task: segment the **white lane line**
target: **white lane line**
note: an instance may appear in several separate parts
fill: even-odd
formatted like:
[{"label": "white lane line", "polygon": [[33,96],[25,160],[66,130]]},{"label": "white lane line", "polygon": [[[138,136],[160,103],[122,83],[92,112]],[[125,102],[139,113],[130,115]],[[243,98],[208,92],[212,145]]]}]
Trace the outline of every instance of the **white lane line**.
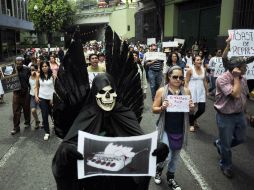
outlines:
[{"label": "white lane line", "polygon": [[199,184],[202,190],[211,190],[211,189],[208,184],[202,176],[202,175],[197,168],[193,162],[190,157],[183,148],[180,153],[180,156],[182,159],[187,168],[194,177]]},{"label": "white lane line", "polygon": [[15,154],[18,149],[18,146],[27,138],[25,137],[20,137],[18,141],[15,143],[13,145],[1,159],[0,162],[0,168],[4,167],[10,157]]}]

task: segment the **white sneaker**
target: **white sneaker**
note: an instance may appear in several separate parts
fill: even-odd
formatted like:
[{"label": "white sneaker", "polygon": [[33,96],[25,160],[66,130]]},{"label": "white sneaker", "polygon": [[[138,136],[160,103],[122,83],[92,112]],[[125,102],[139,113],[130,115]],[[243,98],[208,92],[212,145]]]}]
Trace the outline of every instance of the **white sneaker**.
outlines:
[{"label": "white sneaker", "polygon": [[44,140],[47,141],[49,138],[50,134],[47,134],[47,132],[44,136]]}]

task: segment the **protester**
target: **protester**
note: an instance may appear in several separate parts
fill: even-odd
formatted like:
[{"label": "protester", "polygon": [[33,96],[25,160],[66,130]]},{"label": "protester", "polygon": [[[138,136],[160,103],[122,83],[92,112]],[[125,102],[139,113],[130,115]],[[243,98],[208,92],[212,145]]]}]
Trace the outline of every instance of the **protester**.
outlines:
[{"label": "protester", "polygon": [[58,52],[58,56],[60,63],[62,63],[64,56],[64,52],[62,47],[60,47]]},{"label": "protester", "polygon": [[209,73],[210,79],[209,77],[210,81],[210,86],[209,91],[211,96],[215,96],[215,91],[216,87],[215,84],[217,77],[214,76],[215,69],[216,65],[218,65],[222,63],[222,51],[221,49],[217,49],[216,54],[215,56],[210,59],[208,66]]},{"label": "protester", "polygon": [[34,91],[36,82],[36,77],[38,69],[38,66],[33,64],[30,67],[31,71],[31,75],[29,79],[30,91],[30,107],[32,114],[34,118],[35,124],[35,129],[38,129],[39,128],[40,122],[38,117],[37,110],[39,106],[39,105],[35,100],[35,95]]},{"label": "protester", "polygon": [[103,67],[106,68],[105,61],[105,55],[102,53],[98,53],[98,60],[99,60],[98,64]]},{"label": "protester", "polygon": [[[151,93],[152,97],[152,99],[153,101],[156,93],[156,92],[160,86],[162,81],[162,77],[163,61],[159,60],[147,60],[146,55],[145,53],[143,60],[143,65],[148,68],[148,76],[150,84]],[[157,47],[156,44],[152,44],[151,47],[151,52],[155,52],[157,51]]]},{"label": "protester", "polygon": [[197,120],[205,111],[205,106],[207,90],[206,72],[203,66],[202,65],[202,61],[200,56],[195,56],[194,59],[194,67],[191,68],[187,71],[186,76],[185,83],[185,87],[190,89],[192,96],[193,101],[196,107],[197,105],[198,109],[195,113],[190,114],[190,131],[193,132],[196,130],[194,129],[199,127]]},{"label": "protester", "polygon": [[90,54],[89,56],[89,60],[90,64],[87,68],[88,72],[105,72],[106,70],[106,68],[100,65],[99,64],[98,55],[96,54]]},{"label": "protester", "polygon": [[147,85],[146,74],[145,70],[141,63],[139,59],[139,55],[137,51],[134,51],[133,53],[134,59],[134,63],[136,63],[138,67],[138,71],[140,75],[141,85],[141,86],[143,90],[143,93],[145,99],[146,97],[147,89]]},{"label": "protester", "polygon": [[24,122],[25,128],[31,127],[30,126],[30,104],[29,85],[30,69],[26,66],[23,65],[24,58],[22,57],[16,57],[16,66],[21,86],[21,88],[22,89],[13,91],[13,101],[12,105],[13,111],[13,122],[14,126],[12,131],[11,132],[12,135],[16,135],[15,134],[20,132],[20,126],[21,110],[23,109],[24,116],[25,120],[25,124]]},{"label": "protester", "polygon": [[[188,124],[188,113],[180,112],[166,112],[166,110],[169,105],[167,98],[168,95],[175,95],[179,96],[184,95],[190,95],[190,91],[182,86],[182,82],[184,79],[182,68],[178,66],[172,66],[168,71],[166,77],[166,85],[160,88],[156,93],[155,99],[153,103],[153,113],[160,114],[159,121],[158,119],[157,125],[159,133],[160,141],[168,145],[169,149],[167,175],[167,182],[170,189],[177,190],[181,190],[180,186],[177,183],[174,178],[176,170],[176,166],[178,162],[180,156],[180,152],[183,144],[184,135],[184,131]],[[162,162],[157,165],[156,177],[154,179],[156,184],[161,184],[161,179],[162,172],[165,162]],[[195,106],[193,105],[191,99],[189,105],[191,110]]]},{"label": "protester", "polygon": [[55,55],[52,54],[50,57],[50,68],[52,72],[54,80],[57,76],[57,74],[59,69],[59,65],[56,61],[56,59]]},{"label": "protester", "polygon": [[43,62],[40,66],[40,76],[39,74],[36,78],[35,97],[36,102],[39,103],[42,114],[43,125],[44,127],[45,132],[44,139],[46,141],[49,139],[50,135],[50,131],[48,118],[51,113],[52,103],[54,90],[53,79],[53,74],[50,68],[50,66],[49,62]]},{"label": "protester", "polygon": [[223,63],[227,71],[218,77],[216,81],[216,93],[214,107],[217,112],[216,117],[216,122],[218,127],[219,137],[214,143],[217,148],[217,150],[221,157],[219,164],[223,174],[230,179],[234,176],[232,164],[232,156],[231,147],[234,147],[242,143],[246,140],[246,133],[247,123],[246,119],[245,112],[247,98],[248,93],[249,93],[246,80],[243,76],[245,74],[247,65],[245,60],[241,57],[233,57],[230,59],[226,58],[230,47],[230,37],[226,40],[227,44],[222,56],[223,58]]}]

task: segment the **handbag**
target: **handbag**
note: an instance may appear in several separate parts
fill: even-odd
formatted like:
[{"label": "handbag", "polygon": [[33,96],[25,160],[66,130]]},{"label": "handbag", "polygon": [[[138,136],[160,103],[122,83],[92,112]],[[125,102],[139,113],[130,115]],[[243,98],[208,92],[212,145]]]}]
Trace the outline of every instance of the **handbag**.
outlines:
[{"label": "handbag", "polygon": [[183,135],[184,134],[168,134],[169,145],[171,150],[179,150],[181,149],[183,144],[183,138],[184,140]]}]

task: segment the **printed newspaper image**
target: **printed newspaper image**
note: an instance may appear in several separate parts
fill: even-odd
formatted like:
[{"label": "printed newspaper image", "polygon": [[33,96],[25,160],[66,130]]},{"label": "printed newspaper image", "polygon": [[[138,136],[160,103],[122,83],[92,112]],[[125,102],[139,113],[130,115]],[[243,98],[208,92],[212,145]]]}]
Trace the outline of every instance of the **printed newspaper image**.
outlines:
[{"label": "printed newspaper image", "polygon": [[84,160],[78,162],[78,178],[80,179],[89,177],[102,175],[113,176],[154,176],[156,169],[156,157],[152,156],[152,152],[156,149],[157,145],[157,138],[158,134],[157,131],[150,134],[140,136],[126,137],[105,137],[94,135],[81,131],[79,131],[78,144],[78,151],[84,156]]}]

